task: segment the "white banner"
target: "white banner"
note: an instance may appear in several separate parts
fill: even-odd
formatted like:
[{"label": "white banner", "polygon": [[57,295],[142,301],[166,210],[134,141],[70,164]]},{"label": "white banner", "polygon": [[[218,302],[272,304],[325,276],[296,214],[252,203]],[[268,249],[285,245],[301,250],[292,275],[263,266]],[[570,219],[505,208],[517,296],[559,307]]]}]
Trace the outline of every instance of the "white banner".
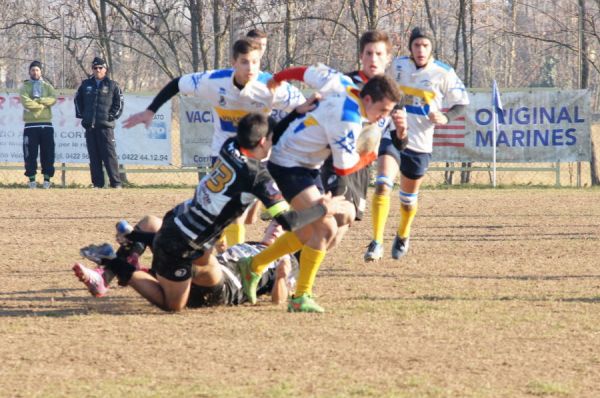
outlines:
[{"label": "white banner", "polygon": [[[590,96],[587,90],[546,90],[540,91],[501,92],[504,114],[504,123],[500,123],[497,138],[497,161],[514,163],[525,162],[589,161],[591,156],[590,109]],[[435,131],[434,141],[433,162],[491,162],[493,154],[492,143],[492,116],[491,93],[470,93],[470,102],[465,116],[453,121],[445,126],[438,126]]]},{"label": "white banner", "polygon": [[213,133],[213,119],[212,108],[210,104],[196,97],[184,96],[180,96],[180,141],[182,166],[210,167],[212,165],[211,160],[211,145]]},{"label": "white banner", "polygon": [[[154,121],[150,128],[146,129],[143,125],[128,130],[121,128],[121,120],[134,113],[144,110],[151,101],[152,97],[126,94],[124,98],[124,111],[115,128],[116,147],[119,164],[157,165],[171,165],[171,106],[170,102],[162,107],[155,116]],[[75,118],[73,96],[58,96],[56,104],[52,107],[55,135],[56,163],[89,163],[85,137],[85,131],[81,124],[81,120]],[[24,123],[22,119],[23,109],[20,103],[20,98],[18,94],[9,93],[0,95],[0,162],[23,162],[23,131]]]}]

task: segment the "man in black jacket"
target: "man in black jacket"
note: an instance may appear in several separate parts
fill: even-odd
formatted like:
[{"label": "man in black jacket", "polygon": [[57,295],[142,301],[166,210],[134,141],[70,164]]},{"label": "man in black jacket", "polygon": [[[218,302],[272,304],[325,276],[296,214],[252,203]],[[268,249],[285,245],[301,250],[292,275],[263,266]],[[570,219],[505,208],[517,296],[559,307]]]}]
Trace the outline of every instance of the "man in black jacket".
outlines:
[{"label": "man in black jacket", "polygon": [[111,188],[122,188],[118,167],[118,163],[115,145],[114,131],[115,121],[121,116],[123,108],[123,95],[117,83],[107,77],[107,65],[103,59],[95,57],[92,63],[93,75],[89,78],[83,81],[76,94],[75,101],[76,117],[82,119],[82,125],[86,130],[86,141],[89,157],[92,185],[96,188],[103,188],[105,182],[102,167],[103,162],[106,169]]}]

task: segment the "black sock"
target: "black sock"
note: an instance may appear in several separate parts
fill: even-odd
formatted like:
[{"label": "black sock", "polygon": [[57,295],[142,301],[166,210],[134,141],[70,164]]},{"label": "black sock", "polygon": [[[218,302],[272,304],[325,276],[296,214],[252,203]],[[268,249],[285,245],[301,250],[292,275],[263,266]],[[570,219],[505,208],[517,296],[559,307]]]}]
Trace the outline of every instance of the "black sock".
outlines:
[{"label": "black sock", "polygon": [[110,260],[105,260],[103,265],[117,276],[119,285],[126,286],[131,278],[133,273],[133,272],[137,271],[135,267],[127,262],[125,258],[117,257]]},{"label": "black sock", "polygon": [[128,239],[135,242],[139,242],[145,245],[146,246],[152,246],[153,241],[156,234],[155,232],[146,232],[135,230],[132,231],[132,232],[127,235],[126,234],[127,238]]}]

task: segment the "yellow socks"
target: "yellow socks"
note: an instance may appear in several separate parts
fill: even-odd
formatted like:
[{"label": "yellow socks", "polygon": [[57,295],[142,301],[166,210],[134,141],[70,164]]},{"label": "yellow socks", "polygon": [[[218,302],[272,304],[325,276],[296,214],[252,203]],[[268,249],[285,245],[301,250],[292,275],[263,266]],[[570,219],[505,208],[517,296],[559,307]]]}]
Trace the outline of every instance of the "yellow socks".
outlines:
[{"label": "yellow socks", "polygon": [[410,231],[412,223],[417,212],[417,206],[418,205],[414,204],[407,210],[405,205],[400,207],[401,218],[399,227],[397,231],[398,236],[402,238],[406,238],[410,236]]},{"label": "yellow socks", "polygon": [[383,242],[385,226],[390,209],[390,196],[386,195],[374,194],[372,201],[372,215],[373,237],[378,243],[382,244]]},{"label": "yellow socks", "polygon": [[312,295],[312,288],[319,268],[327,252],[325,251],[314,249],[308,246],[304,245],[301,252],[299,272],[295,294],[295,297],[299,297],[304,294]]},{"label": "yellow socks", "polygon": [[232,246],[241,243],[245,242],[245,226],[242,224],[231,224],[226,227],[224,231],[224,235],[226,238],[228,246]]},{"label": "yellow socks", "polygon": [[303,247],[303,244],[293,232],[287,232],[282,235],[272,244],[260,253],[253,257],[252,262],[252,272],[261,275],[270,263],[287,254],[293,253],[299,250]]}]

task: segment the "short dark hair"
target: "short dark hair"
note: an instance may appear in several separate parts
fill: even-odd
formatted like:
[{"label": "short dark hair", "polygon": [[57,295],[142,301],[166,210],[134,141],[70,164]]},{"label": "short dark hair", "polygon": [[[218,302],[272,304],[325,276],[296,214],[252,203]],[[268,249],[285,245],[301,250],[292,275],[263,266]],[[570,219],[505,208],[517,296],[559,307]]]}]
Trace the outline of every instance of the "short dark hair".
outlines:
[{"label": "short dark hair", "polygon": [[401,93],[395,81],[387,75],[379,75],[371,78],[369,80],[364,86],[360,92],[360,97],[363,98],[368,95],[370,96],[374,103],[386,99],[398,103],[401,99]]},{"label": "short dark hair", "polygon": [[252,29],[246,33],[246,37],[254,39],[258,39],[267,38],[267,33],[259,29]]},{"label": "short dark hair", "polygon": [[267,137],[272,134],[275,123],[273,119],[261,113],[250,113],[246,115],[239,121],[237,131],[237,140],[240,146],[247,149],[251,149],[255,148],[263,137]]},{"label": "short dark hair", "polygon": [[392,45],[391,41],[389,37],[385,32],[377,30],[372,31],[368,31],[362,34],[360,38],[359,45],[359,51],[361,55],[367,45],[371,43],[383,42],[386,46],[387,53],[391,53],[392,49]]},{"label": "short dark hair", "polygon": [[256,42],[251,40],[245,39],[239,39],[234,43],[232,51],[232,56],[235,61],[240,55],[244,54],[248,54],[252,51],[260,51],[260,45]]}]

